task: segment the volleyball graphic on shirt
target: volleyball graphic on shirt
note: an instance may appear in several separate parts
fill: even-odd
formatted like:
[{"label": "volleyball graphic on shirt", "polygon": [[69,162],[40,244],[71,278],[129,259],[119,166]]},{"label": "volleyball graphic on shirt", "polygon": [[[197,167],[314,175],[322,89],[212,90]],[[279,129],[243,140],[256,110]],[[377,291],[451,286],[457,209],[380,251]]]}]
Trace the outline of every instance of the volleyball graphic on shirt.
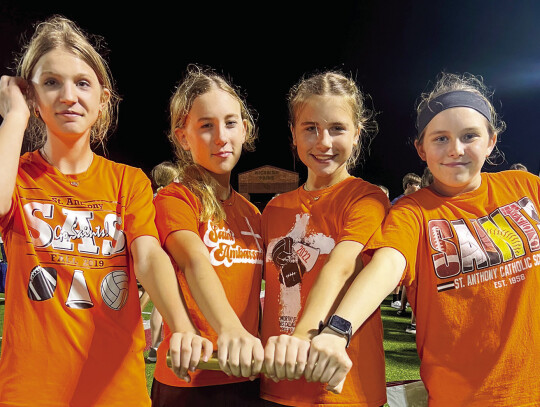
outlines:
[{"label": "volleyball graphic on shirt", "polygon": [[105,304],[114,310],[120,310],[126,303],[128,296],[128,282],[129,280],[127,274],[123,271],[113,271],[106,275],[101,284],[101,295]]},{"label": "volleyball graphic on shirt", "polygon": [[28,288],[28,297],[34,301],[44,301],[53,298],[57,283],[57,272],[54,268],[48,267],[44,268],[38,265],[31,270]]}]

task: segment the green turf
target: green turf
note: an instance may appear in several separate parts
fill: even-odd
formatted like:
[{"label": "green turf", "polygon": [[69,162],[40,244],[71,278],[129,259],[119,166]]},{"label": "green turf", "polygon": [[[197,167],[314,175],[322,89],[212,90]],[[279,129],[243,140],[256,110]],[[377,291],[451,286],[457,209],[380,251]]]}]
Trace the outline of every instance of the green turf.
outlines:
[{"label": "green turf", "polygon": [[[386,382],[419,379],[419,360],[416,351],[415,336],[405,332],[405,328],[410,321],[410,308],[407,317],[398,317],[395,310],[389,306],[390,300],[389,296],[382,304],[381,309],[384,331],[384,345],[386,361]],[[155,364],[147,362],[146,367],[147,386],[150,391]],[[2,299],[4,294],[0,294],[0,332],[3,325],[4,303]],[[149,313],[153,307],[150,302],[146,307],[144,311]],[[149,319],[149,314],[143,314],[143,319]],[[143,354],[146,358],[147,351]],[[1,340],[0,342],[0,351],[1,349]]]}]

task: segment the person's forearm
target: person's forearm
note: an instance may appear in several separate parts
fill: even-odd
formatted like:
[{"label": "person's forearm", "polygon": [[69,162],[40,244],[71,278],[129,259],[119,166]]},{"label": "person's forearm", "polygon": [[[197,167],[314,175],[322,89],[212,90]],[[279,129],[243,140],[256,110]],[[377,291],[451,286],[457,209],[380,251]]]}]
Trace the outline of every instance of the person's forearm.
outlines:
[{"label": "person's forearm", "polygon": [[140,261],[135,267],[135,271],[137,278],[148,293],[153,303],[161,314],[168,325],[173,332],[198,332],[196,328],[194,327],[184,304],[174,270],[169,258],[163,250],[152,250],[148,257]]},{"label": "person's forearm", "polygon": [[0,128],[0,173],[3,175],[0,178],[0,215],[3,215],[9,211],[11,205],[11,201],[15,185],[19,159],[21,150],[24,133],[27,124],[28,118],[24,113],[12,112],[5,117]]},{"label": "person's forearm", "polygon": [[344,241],[335,246],[319,273],[314,284],[309,293],[301,317],[296,326],[294,333],[295,336],[308,340],[318,333],[318,326],[320,321],[326,321],[335,309],[347,291],[348,287],[361,269],[362,265],[359,255],[364,246],[360,243],[351,241]]},{"label": "person's forearm", "polygon": [[225,329],[243,329],[241,322],[231,306],[227,298],[220,280],[212,266],[207,259],[201,256],[194,256],[185,262],[183,271],[194,299],[203,314],[218,335]]},{"label": "person's forearm", "polygon": [[309,294],[302,314],[297,324],[293,335],[309,340],[318,333],[318,326],[320,321],[326,321],[329,316],[336,308],[356,274],[354,264],[344,264],[337,261],[325,263],[318,277]]},{"label": "person's forearm", "polygon": [[384,299],[396,286],[400,280],[406,265],[405,258],[397,250],[389,248],[383,248],[376,251],[374,256],[370,263],[365,266],[355,279],[335,311],[336,314],[352,323],[352,332],[355,333],[364,322],[380,305]]}]

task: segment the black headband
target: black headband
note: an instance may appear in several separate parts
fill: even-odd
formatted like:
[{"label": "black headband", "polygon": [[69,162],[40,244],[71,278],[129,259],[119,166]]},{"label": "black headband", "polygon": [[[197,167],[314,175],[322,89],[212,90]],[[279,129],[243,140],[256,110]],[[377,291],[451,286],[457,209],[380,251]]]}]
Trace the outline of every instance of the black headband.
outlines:
[{"label": "black headband", "polygon": [[478,94],[473,92],[459,90],[457,91],[452,91],[438,96],[424,105],[418,115],[417,122],[418,134],[420,135],[431,120],[439,113],[447,109],[455,107],[466,107],[474,109],[485,117],[491,124],[491,113],[490,106],[484,98]]}]

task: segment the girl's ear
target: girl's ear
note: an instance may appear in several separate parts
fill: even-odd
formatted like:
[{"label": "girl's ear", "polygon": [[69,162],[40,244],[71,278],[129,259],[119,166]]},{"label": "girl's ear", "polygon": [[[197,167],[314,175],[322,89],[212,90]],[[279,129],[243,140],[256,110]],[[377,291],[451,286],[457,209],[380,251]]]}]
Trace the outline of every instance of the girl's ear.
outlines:
[{"label": "girl's ear", "polygon": [[423,160],[421,161],[426,161],[426,156],[422,141],[416,140],[414,141],[414,145],[420,158]]},{"label": "girl's ear", "polygon": [[295,134],[294,127],[291,123],[290,125],[290,129],[292,136],[293,145],[296,146],[296,138]]},{"label": "girl's ear", "polygon": [[496,145],[497,141],[497,135],[495,132],[490,138],[488,144],[488,151],[486,157],[486,158],[490,156],[492,152]]},{"label": "girl's ear", "polygon": [[242,144],[245,143],[247,135],[248,121],[245,119],[243,119],[242,122],[244,130],[243,131],[243,137]]},{"label": "girl's ear", "polygon": [[190,147],[186,137],[185,132],[183,128],[176,128],[175,131],[175,135],[178,141],[181,146],[185,151],[189,151]]},{"label": "girl's ear", "polygon": [[102,92],[100,104],[100,111],[102,111],[108,103],[110,99],[111,95],[110,89],[104,88],[103,87]]},{"label": "girl's ear", "polygon": [[354,135],[353,144],[354,146],[358,145],[360,138],[361,131],[362,127],[361,125],[358,125],[355,136]]}]

